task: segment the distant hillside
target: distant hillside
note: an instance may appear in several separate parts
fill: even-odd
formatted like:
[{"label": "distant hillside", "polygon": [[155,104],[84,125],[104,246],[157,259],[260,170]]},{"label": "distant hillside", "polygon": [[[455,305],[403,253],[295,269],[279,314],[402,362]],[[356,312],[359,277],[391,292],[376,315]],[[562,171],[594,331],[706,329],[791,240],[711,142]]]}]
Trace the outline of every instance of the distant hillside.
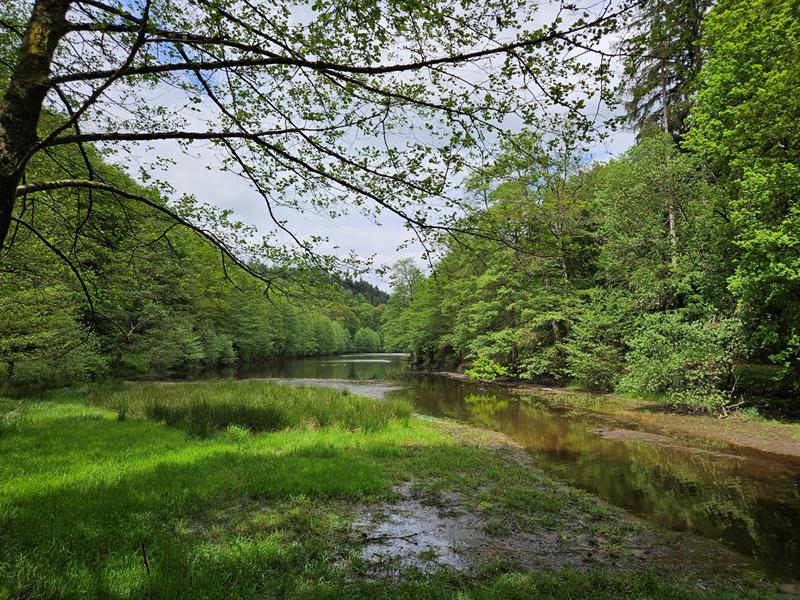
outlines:
[{"label": "distant hillside", "polygon": [[387,303],[390,295],[376,286],[359,278],[358,280],[343,280],[342,285],[354,295],[360,295],[372,305],[375,306]]}]

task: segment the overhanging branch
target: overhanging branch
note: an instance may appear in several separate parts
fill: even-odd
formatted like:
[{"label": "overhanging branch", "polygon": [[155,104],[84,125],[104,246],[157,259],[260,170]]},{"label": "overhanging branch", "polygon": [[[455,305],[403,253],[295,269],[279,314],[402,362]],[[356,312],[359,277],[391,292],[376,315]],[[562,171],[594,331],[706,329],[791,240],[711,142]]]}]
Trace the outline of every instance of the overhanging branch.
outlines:
[{"label": "overhanging branch", "polygon": [[248,265],[229,248],[225,242],[221,240],[213,233],[206,230],[171,210],[167,207],[143,195],[130,192],[103,182],[77,179],[73,180],[62,180],[23,185],[17,187],[17,198],[41,192],[63,189],[82,189],[102,191],[139,202],[166,215],[177,222],[186,227],[221,251],[225,256],[246,273],[267,284],[268,288],[273,287],[280,290],[274,280]]}]

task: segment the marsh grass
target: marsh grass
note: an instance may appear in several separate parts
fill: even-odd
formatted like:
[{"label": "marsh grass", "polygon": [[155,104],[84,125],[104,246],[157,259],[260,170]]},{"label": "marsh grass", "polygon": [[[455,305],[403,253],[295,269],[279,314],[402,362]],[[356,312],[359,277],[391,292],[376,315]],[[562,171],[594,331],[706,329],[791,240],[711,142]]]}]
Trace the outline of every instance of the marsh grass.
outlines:
[{"label": "marsh grass", "polygon": [[220,382],[126,385],[112,391],[101,390],[92,397],[96,404],[116,409],[117,414],[142,416],[184,430],[192,437],[207,439],[232,426],[255,432],[279,431],[285,429],[311,429],[334,426],[350,431],[360,430],[370,432],[385,427],[391,420],[407,418],[411,412],[411,406],[405,401],[380,401],[332,389],[311,387],[291,387],[265,382],[249,382],[221,381]]}]

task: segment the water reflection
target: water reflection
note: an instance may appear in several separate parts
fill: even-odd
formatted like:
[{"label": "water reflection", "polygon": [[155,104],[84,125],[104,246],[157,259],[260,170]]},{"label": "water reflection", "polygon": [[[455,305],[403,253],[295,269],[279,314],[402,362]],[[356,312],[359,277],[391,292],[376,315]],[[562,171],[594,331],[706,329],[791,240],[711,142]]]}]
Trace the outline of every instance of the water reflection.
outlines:
[{"label": "water reflection", "polygon": [[239,368],[236,374],[238,378],[268,377],[289,378],[312,378],[366,380],[400,380],[407,377],[405,354],[352,354],[337,356],[308,358],[273,360],[244,365]]},{"label": "water reflection", "polygon": [[561,480],[593,492],[660,525],[677,530],[692,530],[760,560],[766,569],[778,575],[800,578],[800,462],[753,451],[674,438],[626,439],[622,436],[604,437],[597,432],[633,427],[588,410],[568,410],[553,405],[553,396],[533,395],[521,400],[502,391],[435,375],[411,372],[406,366],[403,355],[357,355],[353,356],[264,363],[237,374],[241,377],[259,376],[403,381],[404,388],[389,394],[411,399],[420,413],[452,417],[502,431],[532,450],[537,464]]}]

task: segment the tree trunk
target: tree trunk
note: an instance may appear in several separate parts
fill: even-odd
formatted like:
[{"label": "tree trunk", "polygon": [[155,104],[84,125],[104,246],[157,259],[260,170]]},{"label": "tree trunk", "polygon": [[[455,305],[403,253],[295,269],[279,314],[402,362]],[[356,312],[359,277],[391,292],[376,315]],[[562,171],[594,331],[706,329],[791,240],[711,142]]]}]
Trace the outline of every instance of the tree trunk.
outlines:
[{"label": "tree trunk", "polygon": [[559,327],[557,322],[554,318],[550,321],[552,332],[553,330],[554,339],[556,343],[559,343],[561,339],[561,335]]},{"label": "tree trunk", "polygon": [[44,99],[50,88],[49,79],[53,56],[60,39],[67,31],[66,15],[72,0],[36,0],[21,44],[17,61],[0,106],[0,250],[4,245],[12,220],[16,197],[16,188],[22,177],[26,160],[37,139],[37,128]]},{"label": "tree trunk", "polygon": [[670,200],[668,207],[668,219],[669,233],[671,248],[671,263],[674,268],[677,264],[677,237],[675,211],[675,204],[673,200]]},{"label": "tree trunk", "polygon": [[668,102],[666,83],[666,63],[662,58],[661,65],[661,90],[662,112],[662,128],[665,133],[670,133],[669,123]]},{"label": "tree trunk", "polygon": [[[675,201],[671,199],[667,206],[669,235],[671,247],[671,264],[674,268],[677,264],[677,236],[675,210]],[[669,114],[668,99],[666,85],[666,62],[662,60],[661,65],[661,90],[662,112],[662,128],[665,133],[670,133],[669,122]]]}]

